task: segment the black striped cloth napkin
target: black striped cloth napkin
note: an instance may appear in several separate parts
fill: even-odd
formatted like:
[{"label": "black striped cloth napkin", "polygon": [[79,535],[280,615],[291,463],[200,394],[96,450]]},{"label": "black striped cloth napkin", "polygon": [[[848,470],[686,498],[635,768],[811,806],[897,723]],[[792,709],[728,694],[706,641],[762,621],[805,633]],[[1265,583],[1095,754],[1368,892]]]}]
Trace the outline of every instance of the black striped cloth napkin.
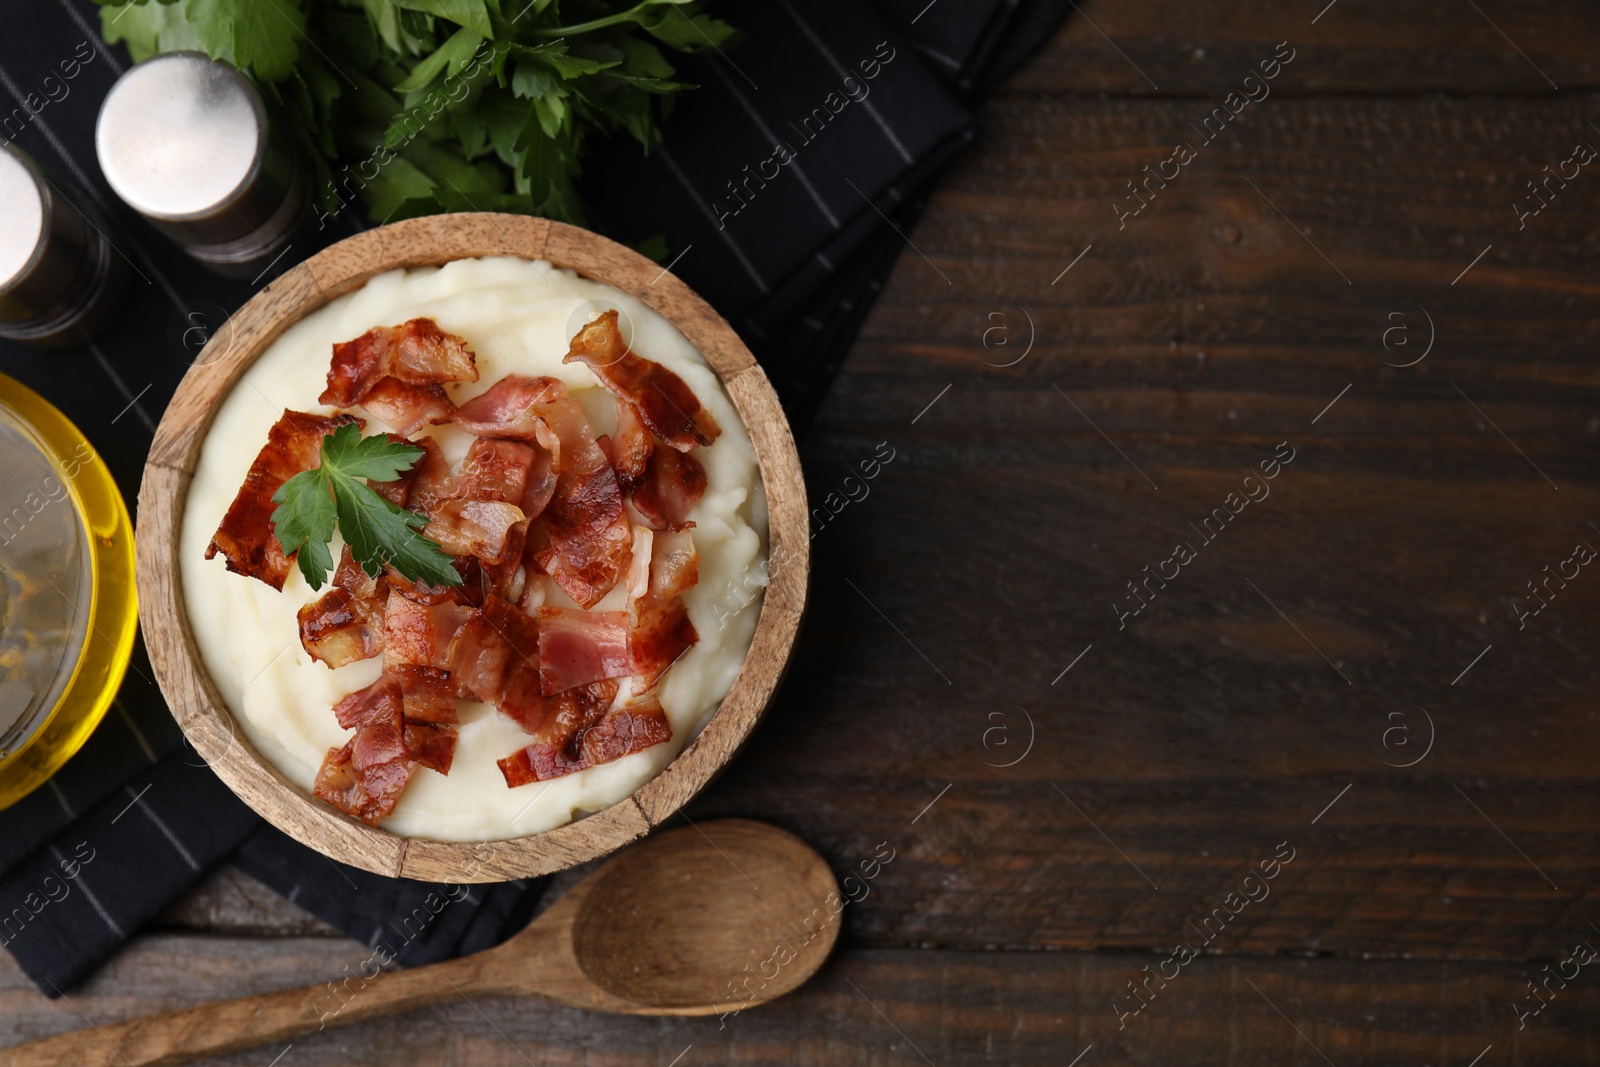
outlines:
[{"label": "black striped cloth napkin", "polygon": [[[627,242],[664,234],[673,268],[736,326],[766,368],[799,431],[815,409],[913,224],[931,178],[970,136],[969,102],[1021,62],[1060,20],[1068,0],[879,0],[876,6],[841,0],[720,3],[719,11],[748,32],[744,45],[685,63],[685,77],[699,84],[666,125],[666,149],[643,160],[629,143],[602,144],[586,164],[585,194],[599,229]],[[0,941],[44,993],[53,996],[77,983],[214,866],[229,861],[318,917],[402,964],[424,963],[491,947],[524,925],[538,902],[538,881],[459,888],[386,878],[337,864],[266,825],[224,788],[177,732],[141,651],[107,719],[84,748],[46,786],[0,814]],[[154,425],[202,339],[253,291],[202,270],[116,202],[94,163],[93,130],[100,100],[129,61],[123,51],[102,46],[92,0],[41,0],[0,39],[0,133],[32,154],[81,205],[100,211],[136,273],[128,306],[113,329],[83,350],[43,353],[0,341],[0,370],[44,394],[82,429],[133,502]],[[341,221],[353,231],[363,225],[348,211]]]}]

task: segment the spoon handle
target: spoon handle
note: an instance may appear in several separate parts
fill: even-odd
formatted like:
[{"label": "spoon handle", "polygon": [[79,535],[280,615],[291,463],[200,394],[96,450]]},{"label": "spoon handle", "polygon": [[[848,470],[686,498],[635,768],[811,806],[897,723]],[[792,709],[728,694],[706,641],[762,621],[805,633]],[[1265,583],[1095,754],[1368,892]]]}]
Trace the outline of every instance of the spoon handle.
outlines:
[{"label": "spoon handle", "polygon": [[218,1056],[436,1003],[443,999],[496,989],[484,980],[482,956],[463,958],[417,968],[379,973],[375,976],[204,1004],[188,1009],[70,1032],[0,1050],[0,1067],[139,1067],[187,1063],[206,1056]]}]

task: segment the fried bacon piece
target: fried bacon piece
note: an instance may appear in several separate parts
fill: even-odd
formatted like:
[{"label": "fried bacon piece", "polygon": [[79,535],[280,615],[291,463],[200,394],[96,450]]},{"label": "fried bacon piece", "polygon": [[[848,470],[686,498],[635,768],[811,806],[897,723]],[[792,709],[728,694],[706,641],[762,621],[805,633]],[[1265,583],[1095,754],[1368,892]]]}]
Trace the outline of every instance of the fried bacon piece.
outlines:
[{"label": "fried bacon piece", "polygon": [[408,664],[445,669],[449,668],[448,653],[451,640],[472,609],[464,607],[452,600],[431,604],[420,603],[397,589],[391,589],[387,598],[384,619],[384,667],[393,670]]},{"label": "fried bacon piece", "polygon": [[518,439],[528,441],[538,441],[550,448],[548,430],[541,426],[540,406],[566,393],[565,385],[557,379],[545,376],[535,377],[508,375],[496,382],[486,391],[463,404],[454,414],[453,421],[480,437]]},{"label": "fried bacon piece", "polygon": [[539,568],[584,609],[595,606],[615,584],[629,562],[632,538],[620,489],[609,466],[593,472],[570,476],[563,474],[556,494],[540,519],[543,546],[533,556]]},{"label": "fried bacon piece", "polygon": [[417,317],[399,326],[373,328],[354,340],[333,346],[333,354],[325,389],[318,402],[336,407],[349,407],[363,402],[383,378],[392,377],[406,383],[422,384],[478,380],[475,357],[462,338],[442,331],[433,319]]},{"label": "fried bacon piece", "polygon": [[[388,481],[376,481],[369,479],[366,484],[386,500],[398,507],[405,507],[408,498],[410,487],[422,462],[420,457],[417,462],[409,469],[400,473],[396,479]],[[421,447],[423,442],[412,442],[400,434],[391,432],[384,435],[391,443]]]},{"label": "fried bacon piece", "polygon": [[[432,672],[438,677],[422,679],[404,669],[399,673],[384,672],[372,685],[347,695],[332,709],[340,726],[357,732],[342,749],[330,749],[313,784],[315,795],[346,812],[375,825],[391,812],[418,765],[448,774],[456,744],[454,707],[444,672]],[[420,684],[436,689],[439,678],[444,679],[446,699],[450,701],[449,718],[432,721],[410,718],[412,688]]]},{"label": "fried bacon piece", "polygon": [[608,455],[623,492],[631,492],[645,475],[646,465],[654,448],[650,434],[633,405],[622,397],[615,397],[617,420],[616,430],[610,439]]},{"label": "fried bacon piece", "polygon": [[557,607],[539,607],[534,614],[538,624],[538,669],[542,694],[552,695],[603,680],[623,677],[631,673],[628,636],[629,618],[625,612],[587,612]]},{"label": "fried bacon piece", "polygon": [[[483,585],[485,590],[514,603],[520,600],[525,587],[527,570],[524,555],[532,521],[543,512],[554,493],[558,479],[553,467],[553,454],[541,446],[531,444],[532,461],[527,472],[519,505],[526,519],[509,527],[499,563],[485,563],[483,567]],[[494,444],[516,444],[509,441],[495,440]]]},{"label": "fried bacon piece", "polygon": [[[537,668],[529,669],[526,663],[518,661],[508,669],[505,683],[495,705],[501,713],[515,722],[527,733],[536,734],[555,716],[570,698],[567,693],[548,696],[542,693]],[[576,693],[582,690],[571,690]]]},{"label": "fried bacon piece", "polygon": [[633,540],[631,561],[626,576],[626,584],[630,599],[635,599],[645,596],[649,589],[650,567],[653,551],[653,530],[647,526],[634,526],[633,531]]},{"label": "fried bacon piece", "polygon": [[699,636],[689,616],[682,594],[698,582],[698,556],[688,531],[658,531],[653,536],[648,588],[644,595],[631,598],[628,613],[628,647],[635,694],[652,688],[671,665],[699,640]]},{"label": "fried bacon piece", "polygon": [[384,647],[384,611],[382,602],[373,597],[356,595],[338,584],[318,599],[301,607],[298,613],[300,639],[305,650],[315,659],[335,668],[380,654]]},{"label": "fried bacon piece", "polygon": [[290,477],[318,465],[320,448],[325,436],[347,422],[362,426],[361,420],[349,415],[324,417],[287,409],[270,430],[267,441],[252,464],[239,491],[222,520],[204,556],[208,560],[221,551],[229,571],[260,579],[281,592],[293,558],[284,554],[272,527],[271,516],[276,507],[271,498]]},{"label": "fried bacon piece", "polygon": [[560,394],[540,405],[540,418],[559,442],[552,450],[557,478],[554,494],[539,518],[540,533],[529,532],[534,562],[582,607],[592,607],[614,586],[628,562],[632,539],[619,483],[603,450],[599,447],[580,404],[560,386]]},{"label": "fried bacon piece", "polygon": [[514,716],[527,732],[537,738],[536,745],[550,746],[560,752],[603,718],[614,701],[620,684],[612,679],[569,690],[554,696],[532,698],[536,703],[536,714]]},{"label": "fried bacon piece", "polygon": [[512,526],[507,533],[504,551],[498,563],[482,565],[481,585],[486,595],[492,594],[513,603],[520,599],[526,576],[523,561],[523,556],[529,524],[525,520]]},{"label": "fried bacon piece", "polygon": [[441,774],[448,774],[452,764],[458,738],[455,726],[418,722],[407,719],[403,723],[402,740],[407,758],[420,765],[431,769]]},{"label": "fried bacon piece", "polygon": [[[602,715],[590,725],[578,729],[564,737],[542,739],[497,762],[509,788],[566,775],[611,761],[669,740],[672,735],[671,727],[659,703],[648,698]],[[559,713],[552,725],[565,722]]]},{"label": "fried bacon piece", "polygon": [[399,437],[406,438],[427,425],[448,421],[456,409],[442,385],[436,382],[420,383],[407,382],[395,377],[383,377],[373,385],[358,403],[366,412],[390,427]]},{"label": "fried bacon piece", "polygon": [[422,531],[423,536],[435,542],[447,553],[457,556],[473,556],[488,564],[501,563],[511,528],[526,518],[520,508],[512,504],[450,497],[440,503],[432,511],[432,517]]},{"label": "fried bacon piece", "polygon": [[469,448],[456,475],[459,496],[467,499],[518,504],[522,501],[526,485],[537,454],[542,451],[538,446],[508,439],[478,438]]},{"label": "fried bacon piece", "polygon": [[535,620],[513,605],[496,596],[486,596],[483,608],[470,613],[456,631],[447,649],[447,664],[458,696],[483,701],[499,702],[512,678],[532,675],[537,693],[539,632]]},{"label": "fried bacon piece", "polygon": [[698,555],[690,532],[686,530],[655,531],[652,537],[649,594],[661,599],[682,595],[699,582]]},{"label": "fried bacon piece", "polygon": [[399,682],[384,675],[373,685],[346,696],[334,709],[340,725],[357,731],[342,749],[330,749],[315,779],[313,794],[343,811],[374,825],[391,812],[414,771],[415,762],[407,756]]},{"label": "fried bacon piece", "polygon": [[657,530],[685,524],[691,511],[703,496],[707,486],[706,470],[693,455],[659,448],[649,457],[645,472],[633,492],[630,501],[641,516]]},{"label": "fried bacon piece", "polygon": [[[512,652],[511,646],[495,630],[491,623],[480,613],[473,613],[456,631],[447,650],[447,659],[456,697],[481,701],[495,701],[503,687],[505,675]],[[536,640],[532,651],[536,658]]]},{"label": "fried bacon piece", "polygon": [[449,602],[475,607],[482,604],[482,577],[480,560],[472,556],[463,556],[452,559],[452,567],[462,579],[461,584],[453,586],[435,585],[423,580],[414,581],[407,578],[392,566],[386,568],[382,579],[387,589],[400,591],[409,599],[425,605],[434,605]]},{"label": "fried bacon piece", "polygon": [[444,500],[455,494],[455,480],[449,463],[439,445],[430,437],[421,437],[407,443],[423,449],[424,455],[417,460],[409,473],[410,479],[407,496],[403,506],[415,512],[429,514]]},{"label": "fried bacon piece", "polygon": [[458,722],[454,688],[450,674],[445,670],[413,664],[403,664],[386,670],[385,676],[393,678],[398,685],[404,715],[408,722],[421,722],[439,725],[452,725]]},{"label": "fried bacon piece", "polygon": [[630,352],[618,327],[618,313],[611,309],[586,325],[573,338],[563,363],[583,362],[610,392],[634,406],[641,421],[655,436],[680,452],[711,444],[722,431],[715,419],[701,404],[697,396],[677,374],[660,364]]},{"label": "fried bacon piece", "polygon": [[371,685],[351,693],[334,705],[333,711],[338,724],[344,729],[357,729],[387,722],[403,713],[403,694],[399,678],[385,672]]},{"label": "fried bacon piece", "polygon": [[537,447],[525,481],[525,488],[519,505],[530,520],[541,514],[554,496],[559,480],[554,464],[554,453],[543,447]]},{"label": "fried bacon piece", "polygon": [[390,814],[415,770],[416,764],[406,756],[402,728],[397,725],[365,727],[342,748],[329,750],[314,781],[313,794],[335,807],[374,826]]},{"label": "fried bacon piece", "polygon": [[342,588],[359,597],[377,597],[381,600],[387,597],[387,589],[380,583],[384,583],[384,576],[369,576],[361,565],[354,560],[350,549],[347,544],[342,550],[340,560],[334,572],[334,585]]}]

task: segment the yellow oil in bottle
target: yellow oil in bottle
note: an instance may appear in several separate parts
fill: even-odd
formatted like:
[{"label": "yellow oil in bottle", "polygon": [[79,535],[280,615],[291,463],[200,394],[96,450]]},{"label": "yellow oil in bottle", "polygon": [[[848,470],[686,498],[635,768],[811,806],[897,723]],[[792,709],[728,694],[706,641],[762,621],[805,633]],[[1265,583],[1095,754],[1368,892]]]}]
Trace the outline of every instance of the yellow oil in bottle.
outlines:
[{"label": "yellow oil in bottle", "polygon": [[128,666],[137,624],[133,533],[128,513],[113,477],[84,434],[41,396],[0,374],[0,808],[7,807],[40,786],[81,747],[108,710]]}]

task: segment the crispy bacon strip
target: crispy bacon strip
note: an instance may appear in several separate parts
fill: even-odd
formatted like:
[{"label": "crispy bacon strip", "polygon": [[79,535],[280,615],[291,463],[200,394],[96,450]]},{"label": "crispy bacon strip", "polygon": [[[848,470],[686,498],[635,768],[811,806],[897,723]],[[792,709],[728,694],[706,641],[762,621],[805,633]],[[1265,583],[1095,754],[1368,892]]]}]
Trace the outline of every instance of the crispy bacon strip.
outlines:
[{"label": "crispy bacon strip", "polygon": [[536,696],[539,692],[539,670],[538,647],[542,637],[536,620],[509,603],[497,600],[492,606],[486,603],[485,615],[508,646],[507,665],[501,688],[495,699],[498,709],[531,732],[548,712]]},{"label": "crispy bacon strip", "polygon": [[626,493],[631,491],[645,475],[646,465],[654,448],[650,434],[633,405],[622,397],[616,397],[617,430],[611,436],[608,454],[622,490]]},{"label": "crispy bacon strip", "polygon": [[433,319],[417,318],[398,326],[375,327],[352,341],[334,345],[326,387],[318,402],[337,407],[349,407],[362,402],[384,377],[393,377],[407,383],[420,384],[478,380],[475,357],[462,338],[442,331]]},{"label": "crispy bacon strip", "polygon": [[407,758],[421,766],[427,767],[441,774],[449,774],[458,739],[456,727],[449,725],[439,725],[407,719],[404,723],[402,739]]},{"label": "crispy bacon strip", "polygon": [[445,669],[449,668],[448,651],[452,637],[471,611],[452,600],[431,604],[420,603],[397,589],[391,589],[387,600],[384,621],[384,660],[386,668],[393,670],[408,664]]},{"label": "crispy bacon strip", "polygon": [[456,695],[463,699],[491,701],[497,698],[502,688],[512,649],[481,613],[474,613],[456,631],[447,650],[447,660]]},{"label": "crispy bacon strip", "polygon": [[392,746],[370,743],[360,748],[361,762],[357,759],[358,743],[366,731],[361,731],[341,748],[329,750],[314,782],[313,794],[342,811],[375,826],[392,811],[414,770],[415,764],[405,757],[403,738],[393,746],[394,758],[379,760],[378,755],[390,752]]},{"label": "crispy bacon strip", "polygon": [[565,385],[557,379],[545,376],[536,377],[508,375],[496,382],[486,391],[463,404],[454,414],[453,421],[480,437],[507,438],[548,443],[548,431],[542,427],[538,407],[566,393]]},{"label": "crispy bacon strip", "polygon": [[[454,701],[448,687],[448,677],[437,671],[420,676],[427,668],[402,668],[396,673],[385,672],[371,685],[348,695],[332,709],[341,727],[357,731],[343,748],[329,750],[314,782],[314,794],[334,806],[374,825],[390,814],[417,766],[427,766],[443,774],[449,772],[456,744]],[[439,708],[424,708],[411,699],[418,687],[431,689],[436,699],[441,678],[444,685],[444,699],[449,702],[449,715],[432,722],[407,715],[414,707],[437,714]]]},{"label": "crispy bacon strip", "polygon": [[433,517],[422,530],[423,536],[435,542],[446,552],[456,556],[473,556],[486,563],[497,564],[502,561],[511,528],[524,520],[524,514],[516,505],[491,501],[451,498],[440,503],[432,512]]},{"label": "crispy bacon strip", "polygon": [[269,519],[276,507],[271,498],[288,478],[318,465],[320,447],[325,436],[346,423],[363,425],[360,419],[347,415],[324,417],[287,409],[270,430],[267,441],[252,464],[239,491],[205,552],[208,560],[221,551],[229,571],[258,579],[281,591],[290,568],[291,557],[284,554]]},{"label": "crispy bacon strip", "polygon": [[379,379],[360,400],[359,405],[368,413],[390,427],[396,435],[405,438],[427,425],[448,421],[456,409],[442,385],[436,382],[414,383],[390,376]]},{"label": "crispy bacon strip", "polygon": [[537,521],[542,530],[529,533],[533,561],[582,607],[591,607],[606,595],[627,565],[632,540],[619,484],[604,452],[599,446],[580,404],[560,386],[559,394],[539,405],[539,419],[555,435],[555,446],[551,447],[557,478],[553,496]]},{"label": "crispy bacon strip", "polygon": [[591,473],[563,477],[554,499],[539,520],[543,528],[543,546],[534,557],[538,567],[581,606],[588,609],[598,603],[615,584],[629,562],[632,538],[619,486],[609,465]]},{"label": "crispy bacon strip", "polygon": [[632,673],[635,679],[634,692],[645,692],[652,688],[671,665],[699,640],[699,636],[689,616],[682,594],[698,582],[698,557],[690,534],[686,531],[659,531],[653,537],[648,590],[644,595],[630,599],[628,615],[628,647]]},{"label": "crispy bacon strip", "polygon": [[554,453],[543,447],[537,447],[525,481],[525,486],[520,505],[525,514],[531,519],[541,514],[554,496],[559,480],[554,464]]},{"label": "crispy bacon strip", "polygon": [[655,529],[664,529],[684,524],[693,508],[703,496],[707,486],[706,470],[693,455],[667,450],[658,450],[648,458],[645,472],[634,490],[630,500],[636,510]]},{"label": "crispy bacon strip", "polygon": [[471,444],[457,474],[458,494],[466,499],[517,504],[521,502],[537,454],[543,450],[534,445],[508,439],[479,438]]},{"label": "crispy bacon strip", "polygon": [[334,585],[347,590],[356,597],[376,597],[381,600],[386,599],[387,593],[384,576],[368,576],[362,566],[354,560],[350,549],[347,544],[343,549],[334,574]]},{"label": "crispy bacon strip", "polygon": [[[397,507],[405,507],[411,485],[423,460],[420,457],[416,464],[391,481],[376,481],[369,479],[367,483],[373,490]],[[421,442],[412,442],[399,434],[390,432],[384,435],[392,443],[421,447]],[[347,559],[349,554],[347,548],[346,553]]]},{"label": "crispy bacon strip", "polygon": [[[532,452],[532,460],[527,472],[519,505],[526,519],[509,527],[499,563],[483,565],[483,585],[485,590],[513,603],[520,600],[525,587],[527,572],[524,556],[528,537],[533,520],[542,513],[554,493],[558,479],[553,467],[553,454],[542,446],[528,445]],[[492,440],[496,444],[519,444],[511,441]]]},{"label": "crispy bacon strip", "polygon": [[383,603],[374,597],[354,595],[349,589],[336,585],[318,599],[301,607],[298,613],[300,639],[305,650],[314,658],[334,668],[378,655],[383,651],[384,625]]},{"label": "crispy bacon strip", "polygon": [[690,532],[686,530],[656,531],[652,538],[652,552],[649,583],[649,594],[659,599],[682,595],[699,582],[698,555]]},{"label": "crispy bacon strip", "polygon": [[421,437],[407,443],[423,449],[424,454],[411,469],[407,497],[403,506],[418,513],[431,514],[439,503],[455,494],[455,482],[450,465],[439,445],[430,437]]},{"label": "crispy bacon strip", "polygon": [[403,700],[401,684],[397,678],[385,672],[371,685],[351,693],[335,704],[333,709],[336,720],[343,729],[357,729],[390,721],[393,717],[403,714]]},{"label": "crispy bacon strip", "polygon": [[511,604],[496,596],[487,596],[482,609],[470,613],[455,633],[447,650],[447,663],[458,696],[483,701],[499,701],[514,678],[531,675],[537,683],[539,634],[535,620]]},{"label": "crispy bacon strip", "polygon": [[452,602],[470,607],[480,606],[482,602],[483,586],[481,563],[475,556],[463,556],[452,559],[452,567],[462,579],[461,584],[453,586],[434,585],[424,580],[412,581],[391,566],[386,568],[380,580],[387,590],[397,590],[410,599],[426,606]]},{"label": "crispy bacon strip", "polygon": [[416,766],[406,752],[397,684],[381,678],[378,684],[347,697],[335,708],[343,726],[348,721],[357,731],[342,749],[329,749],[314,783],[313,794],[334,806],[375,826],[392,811]]},{"label": "crispy bacon strip", "polygon": [[422,722],[440,725],[452,725],[458,722],[454,687],[449,672],[441,669],[412,664],[404,664],[387,670],[385,674],[398,684],[403,713],[408,722]]},{"label": "crispy bacon strip", "polygon": [[524,521],[512,526],[508,531],[500,562],[493,564],[484,564],[482,568],[482,586],[486,594],[492,594],[513,603],[519,601],[526,577],[523,562],[523,556],[529,524]]},{"label": "crispy bacon strip", "polygon": [[636,599],[645,596],[649,590],[650,566],[653,553],[653,530],[647,526],[634,526],[633,533],[632,555],[626,578],[626,582],[630,599]]},{"label": "crispy bacon strip", "polygon": [[541,739],[497,763],[510,788],[533,782],[563,776],[607,762],[669,740],[673,733],[661,705],[651,698],[602,715],[597,721],[562,738]]},{"label": "crispy bacon strip", "polygon": [[613,702],[619,689],[619,683],[612,679],[569,690],[554,696],[532,697],[531,714],[520,713],[514,716],[524,729],[538,739],[537,743],[551,746],[559,751],[573,745],[573,755],[578,755],[574,740],[602,719]]},{"label": "crispy bacon strip", "polygon": [[623,612],[586,612],[557,607],[539,607],[535,613],[539,634],[538,655],[540,687],[544,695],[552,695],[603,680],[623,677],[631,672],[628,636],[628,615]]},{"label": "crispy bacon strip", "polygon": [[563,363],[583,362],[610,392],[634,406],[641,421],[655,436],[681,452],[711,444],[722,431],[715,419],[701,404],[697,396],[677,374],[660,364],[630,352],[618,327],[618,312],[609,310],[582,328],[573,338]]}]

